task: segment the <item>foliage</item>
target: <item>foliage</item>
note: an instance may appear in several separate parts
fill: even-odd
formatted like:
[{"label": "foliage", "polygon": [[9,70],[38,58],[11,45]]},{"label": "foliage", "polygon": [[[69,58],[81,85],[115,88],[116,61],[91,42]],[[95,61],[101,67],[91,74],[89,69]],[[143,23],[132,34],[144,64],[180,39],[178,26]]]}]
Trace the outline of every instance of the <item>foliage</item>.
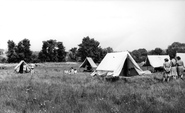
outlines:
[{"label": "foliage", "polygon": [[[79,47],[78,52],[78,56],[82,57],[81,58],[81,62],[82,61],[87,57],[89,57],[93,58],[94,61],[95,59],[95,57],[98,55],[99,51],[98,52],[99,46],[99,42],[93,39],[91,39],[87,36],[88,37],[84,37],[82,40],[82,43],[78,45]],[[96,61],[95,62],[98,60],[96,58]]]},{"label": "foliage", "polygon": [[147,56],[147,50],[143,48],[137,50],[133,50],[131,53],[131,54],[135,61],[139,63],[143,61],[145,61],[145,60]]},{"label": "foliage", "polygon": [[8,57],[7,61],[10,63],[13,63],[18,62],[18,56],[16,52],[17,46],[16,48],[16,44],[11,40],[8,40],[7,44],[8,42],[8,44],[7,59]]},{"label": "foliage", "polygon": [[32,55],[32,51],[30,49],[30,41],[28,39],[24,39],[17,44],[19,45],[16,45],[13,41],[9,40],[8,43],[8,48],[7,55],[8,59],[6,60],[10,63],[13,63],[18,62],[22,60],[25,60],[27,62],[31,62]]},{"label": "foliage", "polygon": [[91,40],[88,35],[86,38],[85,36],[82,40],[82,43],[77,46],[79,46],[77,55],[81,58],[81,61],[85,60],[86,57],[90,57],[96,62],[98,62],[100,57],[99,45],[100,43],[92,38]]},{"label": "foliage", "polygon": [[160,48],[155,48],[155,49],[148,52],[148,55],[165,55],[167,53],[165,51]]},{"label": "foliage", "polygon": [[0,62],[3,63],[7,63],[7,59],[3,57],[0,57]]},{"label": "foliage", "polygon": [[[56,62],[71,61],[75,62],[76,61],[83,61],[86,57],[90,57],[97,63],[101,62],[101,61],[107,53],[113,52],[113,49],[110,47],[105,48],[101,48],[100,43],[96,40],[93,37],[92,39],[87,36],[82,39],[82,43],[78,45],[80,47],[78,48],[74,47],[70,49],[68,53],[66,52],[62,42],[58,42],[55,40],[50,39],[52,40],[43,41],[42,50],[37,54],[32,54],[32,52],[30,49],[30,40],[26,39],[21,40],[17,45],[11,40],[8,40],[8,50],[6,53],[7,57],[7,61],[6,59],[1,59],[1,62],[15,63],[21,61],[19,60],[24,60],[27,62]],[[139,63],[145,61],[147,55],[164,55],[169,54],[170,57],[175,57],[177,52],[182,53],[180,52],[185,53],[185,43],[175,42],[168,46],[167,50],[162,50],[162,49],[158,47],[153,50],[151,50],[147,52],[147,50],[143,48],[137,49],[139,50],[134,50],[130,53],[135,60],[135,61]],[[0,54],[2,54],[2,50],[0,50]]]},{"label": "foliage", "polygon": [[65,51],[65,47],[64,47],[62,42],[57,42],[57,48],[58,46],[57,52],[56,50],[58,57],[57,55],[58,62],[59,62],[65,61],[66,52]]},{"label": "foliage", "polygon": [[175,57],[177,52],[181,53],[185,53],[185,43],[175,42],[173,43],[172,44],[168,46],[167,50],[167,54],[168,53],[170,57],[174,58]]},{"label": "foliage", "polygon": [[62,42],[58,42],[55,40],[49,39],[51,40],[43,41],[43,44],[42,49],[39,53],[39,57],[38,57],[40,61],[45,62],[60,62],[65,61],[66,52],[65,51],[65,47],[64,47]]},{"label": "foliage", "polygon": [[78,61],[77,52],[77,48],[75,47],[73,48],[71,48],[68,53],[67,56],[66,60],[69,61],[74,61],[72,62],[77,61]]},{"label": "foliage", "polygon": [[32,57],[31,62],[36,63],[40,62],[40,59],[39,61],[38,56],[39,52],[35,51],[33,51],[32,55],[31,59]]},{"label": "foliage", "polygon": [[32,51],[30,49],[30,43],[29,39],[24,39],[18,43],[17,47],[16,52],[18,56],[18,61],[19,61],[23,60],[27,62],[31,62],[32,55]]},{"label": "foliage", "polygon": [[89,37],[90,36],[85,37],[82,39],[82,43],[77,46],[79,46],[77,54],[79,58],[80,56],[82,62],[86,57],[90,57],[96,62],[101,62],[101,61],[106,54],[106,53],[111,52],[113,52],[113,49],[110,47],[106,47],[108,48],[102,49],[99,45],[100,43],[92,38],[91,40]]}]

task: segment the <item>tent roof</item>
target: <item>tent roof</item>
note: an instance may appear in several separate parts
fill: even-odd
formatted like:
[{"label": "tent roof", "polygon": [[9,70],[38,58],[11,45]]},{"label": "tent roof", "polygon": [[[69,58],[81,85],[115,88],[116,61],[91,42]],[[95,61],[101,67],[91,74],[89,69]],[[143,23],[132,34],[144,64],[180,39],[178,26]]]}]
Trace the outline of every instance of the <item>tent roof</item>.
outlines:
[{"label": "tent roof", "polygon": [[84,67],[89,63],[92,68],[96,68],[97,66],[94,62],[91,57],[86,57],[86,58],[80,66],[81,67],[79,68]]},{"label": "tent roof", "polygon": [[121,72],[126,59],[128,58],[131,62],[134,68],[137,72],[139,74],[143,73],[142,72],[141,68],[138,65],[129,53],[130,52],[125,51],[127,52],[120,52],[112,53],[108,53],[101,62],[97,68],[96,71],[102,71],[113,72],[113,76],[119,76]]},{"label": "tent roof", "polygon": [[125,52],[120,52],[118,53],[108,53],[104,58],[99,65],[96,70],[100,70],[113,71],[117,69],[121,63],[122,65],[125,60],[127,56],[127,53]]},{"label": "tent roof", "polygon": [[144,66],[150,66],[154,67],[154,68],[163,66],[164,60],[166,58],[168,58],[170,61],[170,59],[169,55],[148,55]]},{"label": "tent roof", "polygon": [[176,56],[180,56],[182,61],[185,63],[185,53],[176,53]]}]

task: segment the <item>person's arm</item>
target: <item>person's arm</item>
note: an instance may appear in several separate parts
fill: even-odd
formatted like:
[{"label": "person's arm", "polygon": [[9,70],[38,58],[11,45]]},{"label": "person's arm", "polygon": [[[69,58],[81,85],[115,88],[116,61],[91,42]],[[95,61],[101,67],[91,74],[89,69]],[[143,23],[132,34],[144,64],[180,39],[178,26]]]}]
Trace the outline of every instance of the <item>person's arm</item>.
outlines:
[{"label": "person's arm", "polygon": [[166,67],[164,62],[163,65],[164,70],[166,70]]}]

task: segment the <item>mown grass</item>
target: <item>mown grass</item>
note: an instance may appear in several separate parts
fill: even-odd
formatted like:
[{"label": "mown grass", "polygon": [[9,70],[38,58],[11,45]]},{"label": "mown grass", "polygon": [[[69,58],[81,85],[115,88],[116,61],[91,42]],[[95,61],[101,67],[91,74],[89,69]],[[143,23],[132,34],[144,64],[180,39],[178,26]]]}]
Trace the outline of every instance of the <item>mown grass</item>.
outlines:
[{"label": "mown grass", "polygon": [[168,83],[160,81],[161,74],[159,73],[145,76],[141,77],[132,77],[127,79],[123,79],[113,82],[103,80],[95,77],[91,77],[89,73],[84,73],[80,72],[76,74],[72,75],[67,74],[63,73],[63,69],[68,69],[63,65],[52,66],[39,66],[34,70],[36,71],[34,75],[26,74],[17,74],[13,73],[12,69],[2,70],[0,72],[1,76],[3,76],[0,82],[0,112],[3,113],[185,113],[185,84],[184,80],[179,79],[177,80],[173,80]]}]

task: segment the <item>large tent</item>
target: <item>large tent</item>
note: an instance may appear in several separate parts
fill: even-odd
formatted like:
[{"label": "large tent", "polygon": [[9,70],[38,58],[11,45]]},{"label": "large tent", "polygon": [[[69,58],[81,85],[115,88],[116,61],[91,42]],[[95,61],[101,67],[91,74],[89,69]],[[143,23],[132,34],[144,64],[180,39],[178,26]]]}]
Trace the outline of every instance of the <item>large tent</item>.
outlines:
[{"label": "large tent", "polygon": [[30,72],[30,69],[27,63],[23,60],[21,61],[20,62],[14,69],[15,72],[20,73],[25,73]]},{"label": "large tent", "polygon": [[119,76],[127,76],[140,75],[144,73],[142,70],[135,61],[129,53],[129,52],[125,51],[127,52],[120,52],[112,53],[108,53],[101,62],[97,68],[96,71],[91,74],[92,76],[95,75],[106,75],[104,76],[110,75],[114,77]]},{"label": "large tent", "polygon": [[144,66],[152,66],[154,68],[163,67],[164,59],[166,58],[170,60],[170,59],[169,55],[148,55],[145,62]]},{"label": "large tent", "polygon": [[179,56],[184,63],[185,66],[185,53],[176,53],[176,56]]},{"label": "large tent", "polygon": [[89,68],[86,70],[91,71],[96,68],[97,68],[97,66],[94,62],[91,57],[86,57],[86,58],[80,66],[80,68]]}]

